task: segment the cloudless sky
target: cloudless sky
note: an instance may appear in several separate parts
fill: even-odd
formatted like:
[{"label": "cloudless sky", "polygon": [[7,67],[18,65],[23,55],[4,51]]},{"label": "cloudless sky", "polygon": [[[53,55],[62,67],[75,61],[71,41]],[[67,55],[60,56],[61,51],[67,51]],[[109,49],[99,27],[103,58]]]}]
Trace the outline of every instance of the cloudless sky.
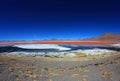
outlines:
[{"label": "cloudless sky", "polygon": [[34,40],[55,38],[62,39],[69,39],[86,38],[98,36],[102,34],[107,32],[120,33],[120,3],[115,0],[67,0],[0,0],[0,40]]}]

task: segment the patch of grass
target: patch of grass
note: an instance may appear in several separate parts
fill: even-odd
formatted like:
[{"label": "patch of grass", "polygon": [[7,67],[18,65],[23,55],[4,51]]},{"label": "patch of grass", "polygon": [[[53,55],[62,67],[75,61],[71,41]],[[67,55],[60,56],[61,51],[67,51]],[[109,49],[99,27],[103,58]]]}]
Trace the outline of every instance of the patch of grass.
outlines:
[{"label": "patch of grass", "polygon": [[80,52],[75,54],[77,58],[78,57],[84,57],[88,56],[84,53]]},{"label": "patch of grass", "polygon": [[72,74],[71,76],[74,78],[78,78],[79,76],[79,74]]},{"label": "patch of grass", "polygon": [[112,71],[108,72],[104,72],[103,75],[104,78],[112,79],[114,75],[114,72]]}]

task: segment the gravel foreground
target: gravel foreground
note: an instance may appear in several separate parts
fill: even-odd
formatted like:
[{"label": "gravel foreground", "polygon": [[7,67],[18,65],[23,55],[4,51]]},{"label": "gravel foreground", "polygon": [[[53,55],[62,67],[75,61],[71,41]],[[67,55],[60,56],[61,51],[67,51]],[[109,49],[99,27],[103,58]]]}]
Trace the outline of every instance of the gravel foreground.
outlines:
[{"label": "gravel foreground", "polygon": [[[82,58],[82,59],[73,60],[73,58],[66,58],[67,60],[61,58],[57,59],[54,57],[45,57],[29,56],[11,55],[0,55],[0,81],[120,81],[120,53],[118,53],[116,54],[107,56],[107,57],[94,58],[90,59],[86,59]],[[76,59],[75,57],[74,59]]]}]

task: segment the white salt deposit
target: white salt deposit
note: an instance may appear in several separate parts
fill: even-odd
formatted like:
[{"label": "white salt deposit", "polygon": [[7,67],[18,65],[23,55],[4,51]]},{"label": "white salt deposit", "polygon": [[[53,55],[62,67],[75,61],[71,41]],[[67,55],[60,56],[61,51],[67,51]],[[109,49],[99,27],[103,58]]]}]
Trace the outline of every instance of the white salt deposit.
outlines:
[{"label": "white salt deposit", "polygon": [[65,50],[71,50],[71,48],[65,47],[60,46],[55,44],[26,44],[22,45],[15,45],[12,47],[17,47],[27,49],[52,49]]},{"label": "white salt deposit", "polygon": [[39,56],[50,56],[63,57],[72,57],[76,56],[75,53],[67,52],[47,52],[49,53],[41,52],[13,52],[7,53],[7,52],[4,54],[15,55],[26,55]]},{"label": "white salt deposit", "polygon": [[95,49],[91,49],[81,50],[76,50],[76,52],[86,53],[84,54],[88,55],[97,55],[110,53],[115,51],[112,50],[104,49],[93,48]]},{"label": "white salt deposit", "polygon": [[118,44],[114,44],[111,46],[115,47],[119,47],[120,49],[120,43]]}]

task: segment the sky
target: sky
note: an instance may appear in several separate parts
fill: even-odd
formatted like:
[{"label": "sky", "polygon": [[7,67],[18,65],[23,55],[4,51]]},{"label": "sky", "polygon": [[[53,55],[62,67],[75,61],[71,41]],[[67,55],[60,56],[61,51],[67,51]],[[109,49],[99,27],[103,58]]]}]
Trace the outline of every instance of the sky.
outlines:
[{"label": "sky", "polygon": [[71,39],[86,38],[95,37],[107,32],[120,33],[120,2],[117,2],[118,0],[70,0],[0,0],[0,40],[34,40],[49,39],[53,38],[62,39]]}]

